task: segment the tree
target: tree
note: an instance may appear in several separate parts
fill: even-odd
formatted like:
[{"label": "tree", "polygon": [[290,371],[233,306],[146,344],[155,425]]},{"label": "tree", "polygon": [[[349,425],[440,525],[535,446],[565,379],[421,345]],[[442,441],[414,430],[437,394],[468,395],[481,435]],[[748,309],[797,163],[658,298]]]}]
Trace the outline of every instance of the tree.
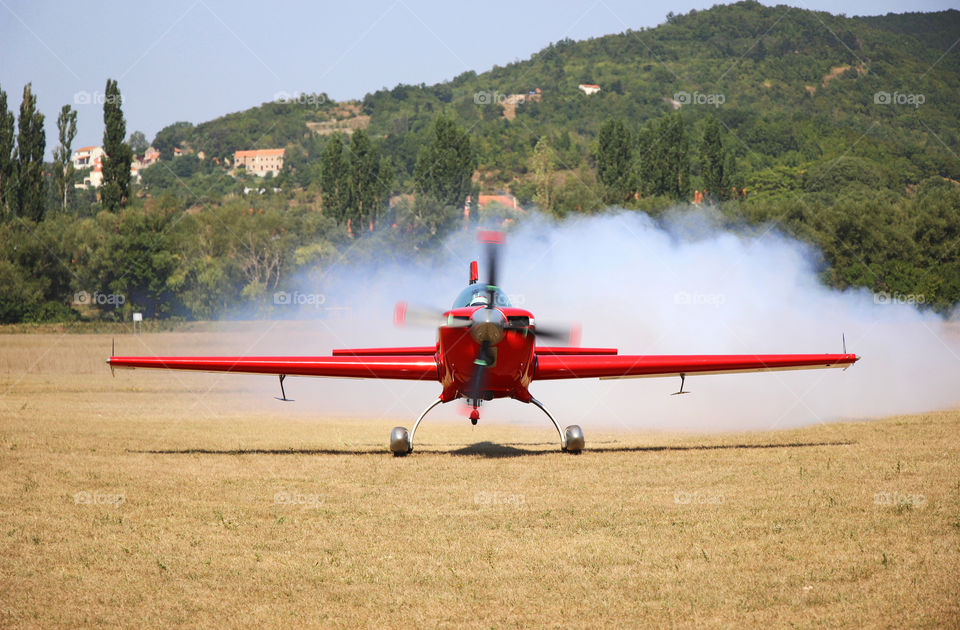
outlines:
[{"label": "tree", "polygon": [[365,132],[361,129],[356,129],[352,135],[350,149],[348,184],[349,188],[349,218],[360,224],[368,224],[372,227],[378,216],[380,209],[379,204],[382,199],[382,186],[379,180],[380,159],[379,152],[372,144]]},{"label": "tree", "polygon": [[707,118],[700,146],[700,171],[704,182],[703,187],[704,196],[716,201],[726,197],[725,191],[726,177],[724,173],[726,158],[721,136],[720,124],[714,115]]},{"label": "tree", "polygon": [[135,131],[131,133],[128,142],[133,155],[142,155],[149,146],[144,133],[140,131]]},{"label": "tree", "polygon": [[737,198],[743,195],[743,180],[737,168],[736,160],[732,152],[726,152],[724,165],[723,182],[723,187],[724,193],[722,198]]},{"label": "tree", "polygon": [[328,140],[321,154],[321,170],[322,206],[323,212],[340,224],[347,220],[347,205],[349,201],[349,181],[346,168],[346,162],[343,155],[343,145],[340,134],[333,134]]},{"label": "tree", "polygon": [[77,112],[68,105],[63,105],[57,120],[59,143],[54,152],[55,171],[54,176],[58,200],[61,204],[61,211],[65,212],[67,208],[68,196],[74,172],[74,167],[71,159],[72,155],[71,146],[76,134]]},{"label": "tree", "polygon": [[661,146],[660,154],[664,156],[666,169],[664,175],[665,193],[674,199],[683,200],[689,197],[690,189],[689,143],[680,114],[677,112],[666,117],[661,125],[658,140]]},{"label": "tree", "polygon": [[377,189],[378,196],[376,200],[376,207],[378,212],[383,210],[389,203],[395,177],[396,177],[396,170],[390,156],[384,156],[380,158],[378,181],[379,185]]},{"label": "tree", "polygon": [[194,128],[192,123],[184,121],[180,121],[167,126],[158,132],[153,142],[152,146],[160,152],[160,160],[172,160],[174,147],[182,146],[187,139],[192,135]]},{"label": "tree", "polygon": [[638,136],[639,174],[644,195],[659,195],[677,199],[686,199],[690,193],[688,141],[679,112],[668,115],[660,120],[648,123]]},{"label": "tree", "polygon": [[11,194],[15,161],[14,163],[14,126],[15,118],[13,112],[8,110],[7,93],[0,89],[0,218],[10,211]]},{"label": "tree", "polygon": [[543,136],[538,141],[534,149],[532,169],[534,173],[534,180],[535,188],[534,201],[543,212],[550,213],[553,209],[553,177],[555,156],[547,136]]},{"label": "tree", "polygon": [[419,151],[414,172],[415,188],[418,194],[424,194],[433,198],[443,207],[463,207],[471,186],[471,180],[476,163],[468,133],[457,126],[453,120],[446,118],[441,114],[436,118],[429,143]]},{"label": "tree", "polygon": [[103,142],[105,156],[102,164],[103,182],[101,190],[101,197],[104,208],[109,211],[116,211],[125,205],[129,195],[132,154],[131,147],[123,140],[126,136],[126,127],[122,110],[122,97],[115,80],[108,79],[105,90],[103,111],[105,128]]},{"label": "tree", "polygon": [[595,156],[597,167],[597,178],[603,189],[604,202],[608,204],[623,204],[633,196],[634,188],[633,165],[633,142],[631,134],[621,119],[608,119],[602,124],[598,134],[597,148]]},{"label": "tree", "polygon": [[44,217],[44,197],[43,162],[45,150],[44,115],[37,110],[37,98],[32,92],[32,87],[29,82],[24,88],[18,124],[16,176],[16,215],[40,222]]}]

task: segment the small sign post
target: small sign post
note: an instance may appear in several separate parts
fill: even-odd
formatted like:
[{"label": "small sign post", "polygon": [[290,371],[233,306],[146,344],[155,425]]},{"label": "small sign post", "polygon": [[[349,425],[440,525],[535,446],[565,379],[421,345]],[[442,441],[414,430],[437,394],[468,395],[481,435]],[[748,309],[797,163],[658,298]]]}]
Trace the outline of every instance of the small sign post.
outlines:
[{"label": "small sign post", "polygon": [[142,325],[143,317],[142,313],[138,312],[134,312],[132,315],[134,334],[140,334],[142,331]]}]

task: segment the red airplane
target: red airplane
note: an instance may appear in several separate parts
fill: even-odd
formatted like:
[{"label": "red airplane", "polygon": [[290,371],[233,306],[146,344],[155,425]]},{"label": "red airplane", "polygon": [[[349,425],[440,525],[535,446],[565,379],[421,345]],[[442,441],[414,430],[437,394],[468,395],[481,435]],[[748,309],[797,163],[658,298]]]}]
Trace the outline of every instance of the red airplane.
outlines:
[{"label": "red airplane", "polygon": [[[536,405],[547,415],[559,433],[562,451],[578,453],[585,447],[584,434],[577,424],[562,429],[556,419],[528,390],[533,381],[582,378],[681,377],[680,395],[687,375],[821,368],[847,368],[860,358],[854,354],[703,355],[619,355],[617,349],[536,345],[537,339],[570,339],[572,334],[538,327],[531,312],[511,306],[507,297],[497,285],[497,259],[503,236],[500,232],[480,232],[480,240],[488,245],[488,282],[479,284],[477,261],[470,264],[470,282],[444,314],[437,343],[432,346],[333,350],[332,356],[190,357],[111,357],[106,361],[113,368],[150,368],[278,375],[283,400],[287,401],[283,383],[286,376],[309,376],[438,381],[442,387],[439,397],[422,412],[409,432],[403,426],[392,429],[389,449],[398,457],[412,452],[416,430],[428,412],[440,404],[463,398],[471,408],[470,421],[477,424],[481,402],[506,397]],[[402,324],[407,318],[406,304],[397,304],[396,321]]]}]

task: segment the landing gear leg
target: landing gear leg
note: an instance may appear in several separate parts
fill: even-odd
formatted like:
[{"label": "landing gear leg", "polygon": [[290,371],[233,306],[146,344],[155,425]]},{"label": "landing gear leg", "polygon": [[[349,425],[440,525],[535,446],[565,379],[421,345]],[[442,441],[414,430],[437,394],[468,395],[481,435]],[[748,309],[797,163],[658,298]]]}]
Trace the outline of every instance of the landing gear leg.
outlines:
[{"label": "landing gear leg", "polygon": [[425,409],[418,418],[413,426],[413,430],[408,433],[406,427],[396,427],[391,431],[390,449],[395,456],[404,456],[413,451],[413,442],[415,433],[420,423],[427,414],[435,407],[443,402],[442,398],[438,398]]},{"label": "landing gear leg", "polygon": [[544,412],[549,417],[559,434],[561,441],[561,449],[566,452],[575,453],[579,453],[584,449],[585,442],[582,430],[578,425],[574,425],[568,426],[565,430],[561,430],[560,425],[550,412],[536,398],[531,398],[530,402],[534,404]]}]

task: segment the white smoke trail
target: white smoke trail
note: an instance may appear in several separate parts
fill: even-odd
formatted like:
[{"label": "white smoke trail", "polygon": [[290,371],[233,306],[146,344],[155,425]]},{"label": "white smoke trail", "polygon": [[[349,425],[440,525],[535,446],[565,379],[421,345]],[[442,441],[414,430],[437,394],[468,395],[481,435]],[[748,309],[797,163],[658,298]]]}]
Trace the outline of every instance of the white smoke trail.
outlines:
[{"label": "white smoke trail", "polygon": [[[621,354],[688,354],[841,352],[843,332],[848,350],[863,358],[850,369],[688,377],[689,396],[668,396],[679,387],[679,378],[535,382],[530,389],[566,425],[720,431],[776,429],[849,418],[867,418],[956,406],[960,401],[960,339],[956,325],[897,300],[884,304],[867,290],[835,291],[820,284],[815,270],[817,255],[810,247],[772,231],[741,232],[722,228],[708,212],[678,212],[657,223],[643,213],[621,212],[574,219],[558,224],[533,216],[509,234],[502,256],[500,286],[541,322],[581,322],[584,346],[618,347]],[[432,344],[436,333],[428,329],[398,330],[390,324],[396,300],[446,308],[466,282],[469,260],[480,259],[483,277],[484,251],[471,235],[459,233],[448,240],[434,269],[400,263],[348,270],[333,286],[323,287],[328,305],[350,303],[351,317],[276,325],[249,353],[325,354],[334,347]],[[437,384],[309,379],[290,379],[287,386],[303,412],[318,416],[343,414],[396,419],[406,426],[439,391]],[[484,419],[537,424],[548,422],[537,409],[514,401],[496,401],[484,407]],[[431,418],[462,418],[451,404],[431,414]]]}]

